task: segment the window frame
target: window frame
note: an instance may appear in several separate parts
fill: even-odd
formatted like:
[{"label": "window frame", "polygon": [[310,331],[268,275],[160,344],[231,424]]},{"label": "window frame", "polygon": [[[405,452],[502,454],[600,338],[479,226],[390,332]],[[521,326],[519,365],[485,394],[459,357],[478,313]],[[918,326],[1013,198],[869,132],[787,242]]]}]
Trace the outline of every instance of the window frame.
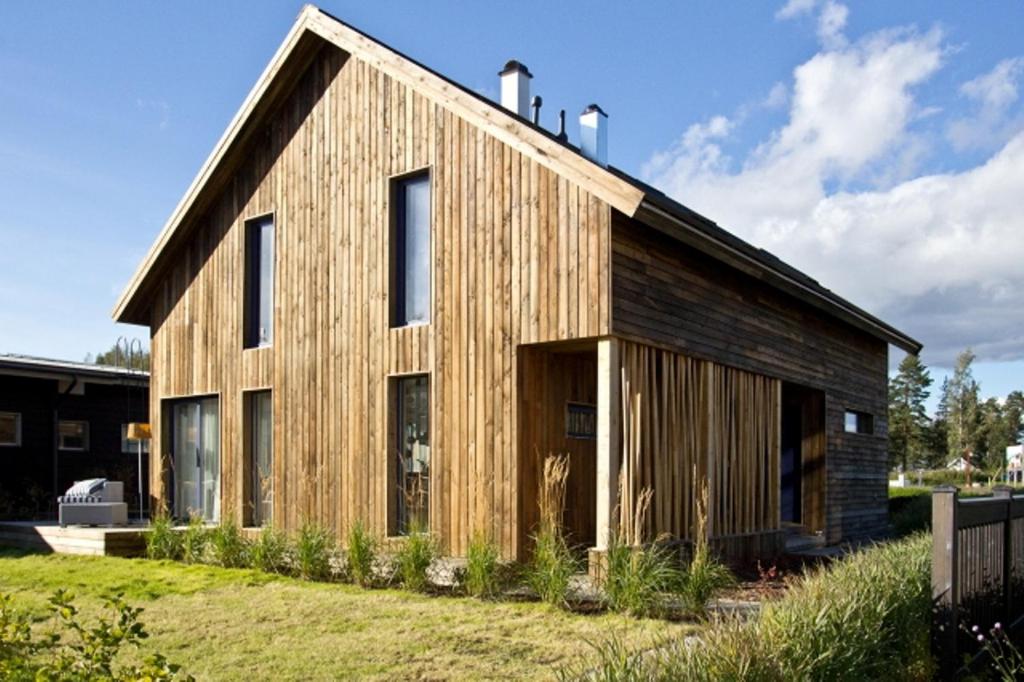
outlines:
[{"label": "window frame", "polygon": [[[243,273],[242,318],[242,345],[244,350],[249,350],[269,347],[273,345],[275,321],[275,302],[277,255],[277,226],[276,213],[272,211],[246,218],[243,223]],[[268,332],[265,338],[261,332],[260,313],[263,303],[261,290],[262,238],[263,231],[268,224],[271,232],[269,285],[267,293],[269,298],[269,315],[267,321]]]},{"label": "window frame", "polygon": [[[429,325],[433,318],[433,217],[435,201],[432,167],[429,165],[389,177],[388,208],[389,257],[388,262],[388,289],[389,327],[393,329]],[[407,226],[405,218],[405,188],[407,184],[425,179],[427,186],[428,203],[426,221],[427,255],[427,295],[426,320],[409,320],[406,290],[409,269],[405,246]]]},{"label": "window frame", "polygon": [[403,519],[401,513],[404,508],[399,499],[399,458],[394,455],[401,453],[402,432],[404,425],[404,408],[402,404],[402,387],[406,381],[424,380],[427,404],[426,408],[427,430],[426,445],[428,449],[425,504],[425,524],[424,532],[431,532],[433,520],[431,510],[433,462],[432,439],[434,424],[432,389],[432,380],[429,372],[410,372],[388,376],[388,428],[386,474],[386,483],[387,538],[402,538],[409,537],[408,525],[411,518],[407,513]]},{"label": "window frame", "polygon": [[[88,452],[90,447],[90,426],[88,420],[72,419],[59,419],[57,431],[58,433],[58,450],[70,452]],[[61,426],[65,424],[78,424],[83,426],[83,433],[82,437],[83,443],[81,447],[71,447],[64,444],[64,435],[61,431]]]},{"label": "window frame", "polygon": [[[866,435],[870,436],[875,434],[874,421],[874,415],[871,413],[851,408],[845,408],[843,430],[845,434]],[[852,430],[849,421],[852,415],[854,422]]]},{"label": "window frame", "polygon": [[22,447],[22,416],[20,412],[0,411],[0,417],[14,417],[14,441],[12,442],[0,441],[0,447]]},{"label": "window frame", "polygon": [[[268,386],[242,390],[243,417],[242,422],[243,431],[243,489],[244,495],[243,526],[254,528],[273,526],[274,518],[273,500],[275,488],[274,463],[275,440],[273,424],[274,396],[273,389]],[[257,473],[256,461],[257,423],[257,398],[262,395],[270,396],[270,495],[271,501],[268,519],[260,518],[256,505],[257,499],[256,477]]]}]

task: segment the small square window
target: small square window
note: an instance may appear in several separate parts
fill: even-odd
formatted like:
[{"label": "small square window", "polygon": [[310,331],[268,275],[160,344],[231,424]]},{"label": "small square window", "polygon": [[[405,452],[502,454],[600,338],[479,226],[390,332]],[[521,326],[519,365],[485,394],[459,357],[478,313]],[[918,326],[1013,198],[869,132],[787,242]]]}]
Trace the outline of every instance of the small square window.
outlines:
[{"label": "small square window", "polygon": [[137,454],[139,441],[142,445],[142,453],[146,454],[150,453],[149,440],[145,439],[140,441],[133,439],[129,440],[127,436],[128,430],[128,424],[121,424],[121,445],[122,453],[129,454]]},{"label": "small square window", "polygon": [[21,445],[21,415],[17,413],[5,412],[0,412],[0,447],[17,447]]},{"label": "small square window", "polygon": [[866,434],[870,435],[874,433],[873,424],[873,416],[868,413],[851,410],[845,411],[844,430],[848,433]]},{"label": "small square window", "polygon": [[61,420],[58,427],[59,439],[58,447],[62,450],[83,451],[88,450],[89,444],[89,431],[88,422],[84,421],[69,421]]},{"label": "small square window", "polygon": [[568,402],[566,412],[566,437],[577,439],[592,440],[596,439],[596,405],[590,404]]}]

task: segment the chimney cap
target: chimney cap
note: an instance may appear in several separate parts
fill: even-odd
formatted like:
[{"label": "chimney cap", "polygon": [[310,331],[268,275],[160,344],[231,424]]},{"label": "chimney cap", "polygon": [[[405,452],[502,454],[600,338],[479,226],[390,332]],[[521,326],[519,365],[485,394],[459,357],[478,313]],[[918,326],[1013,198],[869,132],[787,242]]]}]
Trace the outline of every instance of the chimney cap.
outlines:
[{"label": "chimney cap", "polygon": [[502,71],[499,72],[498,76],[503,76],[512,73],[519,72],[524,74],[528,78],[532,78],[532,75],[526,66],[517,60],[508,60]]},{"label": "chimney cap", "polygon": [[602,110],[599,105],[595,103],[590,103],[581,113],[581,115],[596,112],[606,117],[608,116],[607,113]]}]

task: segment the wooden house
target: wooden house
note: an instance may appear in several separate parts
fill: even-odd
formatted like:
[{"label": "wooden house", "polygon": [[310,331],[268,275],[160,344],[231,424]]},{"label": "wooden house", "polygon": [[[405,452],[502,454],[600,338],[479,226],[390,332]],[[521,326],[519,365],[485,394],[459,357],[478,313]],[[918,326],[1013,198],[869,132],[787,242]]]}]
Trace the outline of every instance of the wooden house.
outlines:
[{"label": "wooden house", "polygon": [[690,537],[698,491],[708,482],[711,534],[727,546],[767,553],[776,549],[787,526],[824,534],[831,542],[879,533],[886,525],[887,466],[886,431],[888,344],[917,353],[920,344],[776,259],[606,163],[607,117],[596,105],[583,111],[579,147],[530,121],[529,70],[511,61],[502,73],[502,103],[491,102],[316,8],[306,6],[116,303],[114,319],[151,328],[152,490],[175,511],[292,529],[310,519],[342,533],[359,517],[382,535],[399,536],[425,524],[454,556],[463,553],[474,531],[488,531],[509,557],[524,556],[536,521],[539,462],[547,453],[568,453],[572,461],[565,524],[578,545],[605,548],[620,508],[629,511],[643,488],[654,489],[648,531]]}]

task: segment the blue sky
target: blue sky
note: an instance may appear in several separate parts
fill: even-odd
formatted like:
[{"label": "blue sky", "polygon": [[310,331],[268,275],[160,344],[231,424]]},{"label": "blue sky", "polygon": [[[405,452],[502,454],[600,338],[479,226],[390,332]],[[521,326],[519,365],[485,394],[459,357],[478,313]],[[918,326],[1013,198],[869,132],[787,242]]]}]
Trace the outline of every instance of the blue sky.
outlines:
[{"label": "blue sky", "polygon": [[[324,9],[486,96],[497,97],[497,70],[512,56],[528,64],[545,105],[542,123],[554,127],[558,109],[567,109],[571,138],[578,112],[592,100],[610,113],[610,160],[818,278],[822,283],[920,338],[937,377],[959,349],[971,344],[980,355],[976,373],[988,395],[1024,387],[1024,267],[1024,201],[1024,112],[1017,91],[1024,79],[1024,2],[855,2],[792,0],[788,4],[704,2],[506,3],[323,2]],[[147,336],[143,328],[115,326],[108,318],[112,303],[302,7],[292,2],[55,3],[7,1],[0,8],[0,350],[75,359],[109,346],[118,335]]]}]

